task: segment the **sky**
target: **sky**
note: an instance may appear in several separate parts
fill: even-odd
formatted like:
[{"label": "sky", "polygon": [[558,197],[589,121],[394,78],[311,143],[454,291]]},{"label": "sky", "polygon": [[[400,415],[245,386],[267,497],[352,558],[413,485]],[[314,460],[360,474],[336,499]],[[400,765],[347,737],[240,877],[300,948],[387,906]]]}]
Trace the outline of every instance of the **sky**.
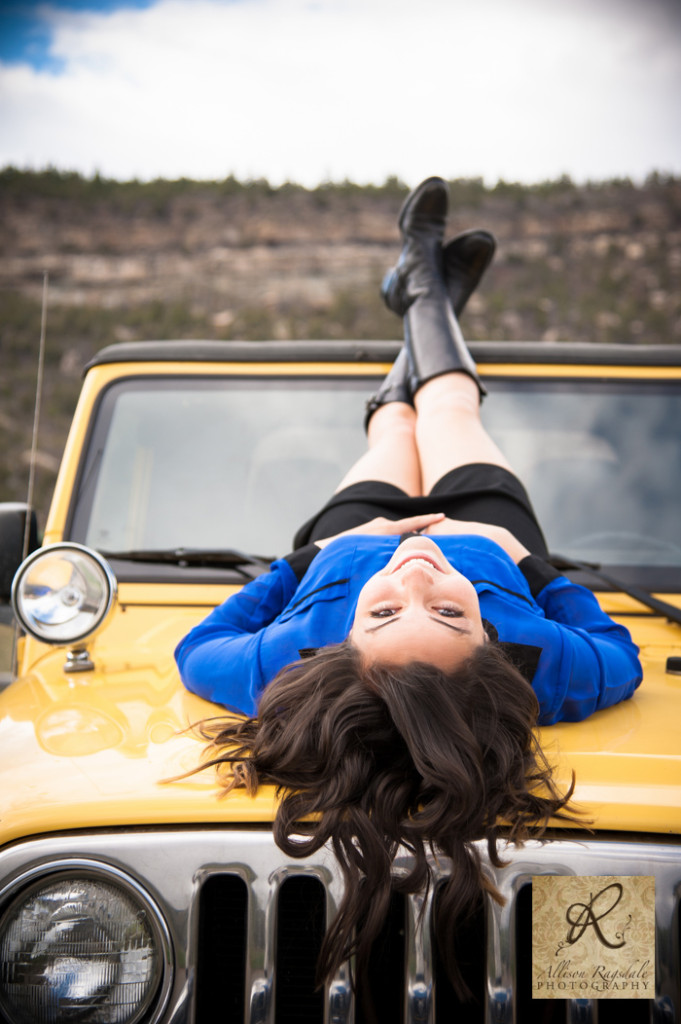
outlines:
[{"label": "sky", "polygon": [[578,182],[626,177],[640,182],[653,171],[681,175],[681,0],[175,0],[0,0],[0,165],[39,170],[48,166],[125,180],[134,178],[267,179],[275,186],[289,180],[311,187],[328,180],[379,184],[393,175],[412,186],[427,175],[532,183],[568,175]]}]

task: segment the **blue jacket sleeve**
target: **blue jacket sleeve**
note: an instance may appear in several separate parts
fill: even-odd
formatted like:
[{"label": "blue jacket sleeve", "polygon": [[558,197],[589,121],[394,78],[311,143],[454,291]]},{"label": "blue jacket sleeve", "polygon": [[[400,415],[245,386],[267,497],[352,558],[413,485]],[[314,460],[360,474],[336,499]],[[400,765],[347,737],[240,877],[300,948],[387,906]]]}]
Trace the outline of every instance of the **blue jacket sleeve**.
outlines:
[{"label": "blue jacket sleeve", "polygon": [[642,672],[637,649],[626,628],[618,624],[602,611],[594,595],[588,589],[573,583],[544,563],[542,568],[534,558],[519,565],[530,583],[535,599],[545,613],[548,626],[554,634],[550,646],[552,656],[550,670],[537,673],[535,688],[542,708],[539,724],[550,724],[559,720],[579,721],[597,711],[629,698],[641,682]]},{"label": "blue jacket sleeve", "polygon": [[263,631],[284,609],[297,589],[298,578],[288,560],[282,559],[273,563],[269,572],[256,578],[214,610],[181,641],[174,653],[183,683],[191,691],[206,699],[223,704],[232,710],[252,715],[256,712],[257,699],[265,684],[260,661],[260,649]]}]

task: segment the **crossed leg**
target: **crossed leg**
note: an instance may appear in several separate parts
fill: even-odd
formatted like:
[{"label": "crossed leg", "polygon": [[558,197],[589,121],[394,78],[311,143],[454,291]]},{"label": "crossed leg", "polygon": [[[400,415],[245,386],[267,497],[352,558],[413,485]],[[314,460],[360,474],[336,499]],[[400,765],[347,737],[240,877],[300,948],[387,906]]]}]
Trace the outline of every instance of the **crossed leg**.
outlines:
[{"label": "crossed leg", "polygon": [[398,487],[411,497],[422,495],[420,460],[415,439],[416,413],[413,407],[404,402],[390,402],[379,407],[372,415],[368,427],[368,449],[350,469],[337,487],[337,491],[356,483],[371,480],[383,481]]},{"label": "crossed leg", "polygon": [[417,414],[416,421],[416,440],[421,471],[423,494],[428,494],[436,482],[448,472],[464,465],[478,463],[497,465],[513,472],[511,465],[483,426],[480,414],[480,398],[477,384],[464,373],[448,373],[436,377],[423,384],[414,397]]},{"label": "crossed leg", "polygon": [[368,430],[368,449],[350,469],[341,482],[337,490],[362,481],[377,480],[393,484],[411,496],[427,495],[438,480],[451,470],[466,464],[485,463],[501,466],[512,471],[512,467],[482,424],[479,409],[479,392],[476,383],[464,373],[452,372],[433,378],[420,387],[415,396],[415,409],[403,402],[391,402],[379,407],[370,418]]}]

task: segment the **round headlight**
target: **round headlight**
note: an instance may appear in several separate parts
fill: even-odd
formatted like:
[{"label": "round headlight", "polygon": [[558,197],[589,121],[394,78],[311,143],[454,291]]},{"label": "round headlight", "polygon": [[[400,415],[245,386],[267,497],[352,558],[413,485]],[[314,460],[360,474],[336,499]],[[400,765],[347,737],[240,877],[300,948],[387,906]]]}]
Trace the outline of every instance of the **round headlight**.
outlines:
[{"label": "round headlight", "polygon": [[159,994],[168,946],[160,916],[138,889],[125,887],[102,877],[66,873],[46,877],[20,892],[0,920],[0,1015],[16,1024],[58,1024],[81,1021],[91,1024],[134,1024],[147,1014]]},{"label": "round headlight", "polygon": [[42,641],[61,645],[72,644],[92,634],[106,617],[116,597],[116,579],[106,561],[95,551],[74,543],[60,543],[35,551],[20,567],[14,579],[12,589],[12,601],[16,617],[27,632]]}]

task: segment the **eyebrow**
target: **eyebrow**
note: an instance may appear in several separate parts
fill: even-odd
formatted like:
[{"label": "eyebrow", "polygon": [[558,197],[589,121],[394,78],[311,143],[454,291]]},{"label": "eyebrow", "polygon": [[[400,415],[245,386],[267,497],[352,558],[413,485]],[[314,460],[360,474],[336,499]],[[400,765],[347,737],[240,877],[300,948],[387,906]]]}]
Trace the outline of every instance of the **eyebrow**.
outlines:
[{"label": "eyebrow", "polygon": [[[433,616],[427,616],[433,621],[462,635],[471,635],[471,630],[458,627],[440,618]],[[395,622],[400,621],[401,616],[394,616],[375,626],[365,628],[365,633],[373,633]]]}]

